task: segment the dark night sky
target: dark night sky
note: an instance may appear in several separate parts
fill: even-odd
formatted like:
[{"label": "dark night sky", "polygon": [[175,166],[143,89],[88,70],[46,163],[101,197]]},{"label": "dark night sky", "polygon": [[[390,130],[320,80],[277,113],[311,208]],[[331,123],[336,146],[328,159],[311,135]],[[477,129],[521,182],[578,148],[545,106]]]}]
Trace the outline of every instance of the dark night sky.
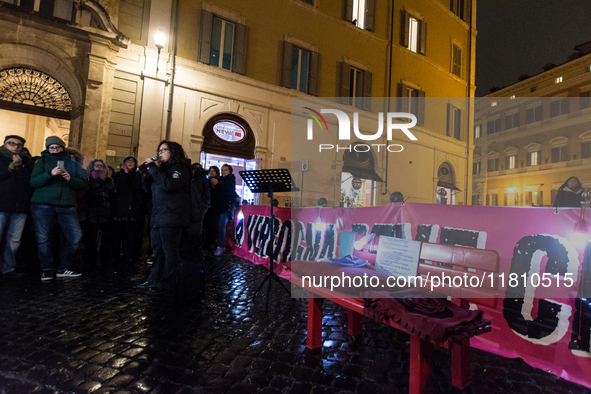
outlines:
[{"label": "dark night sky", "polygon": [[476,96],[480,97],[488,93],[491,87],[502,87],[515,83],[521,74],[535,75],[542,72],[542,66],[548,63],[561,64],[565,62],[575,46],[591,40],[591,0],[478,0],[477,5],[476,73]]}]

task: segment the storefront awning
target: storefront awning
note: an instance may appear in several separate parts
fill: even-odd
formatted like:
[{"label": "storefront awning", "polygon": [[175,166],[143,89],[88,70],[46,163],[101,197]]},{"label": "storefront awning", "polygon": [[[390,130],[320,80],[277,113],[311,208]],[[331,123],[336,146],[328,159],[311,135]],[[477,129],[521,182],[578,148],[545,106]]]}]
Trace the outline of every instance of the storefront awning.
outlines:
[{"label": "storefront awning", "polygon": [[352,174],[356,178],[371,180],[379,182],[384,182],[377,174],[376,172],[372,170],[355,167],[347,166],[343,166],[342,172],[346,172]]}]

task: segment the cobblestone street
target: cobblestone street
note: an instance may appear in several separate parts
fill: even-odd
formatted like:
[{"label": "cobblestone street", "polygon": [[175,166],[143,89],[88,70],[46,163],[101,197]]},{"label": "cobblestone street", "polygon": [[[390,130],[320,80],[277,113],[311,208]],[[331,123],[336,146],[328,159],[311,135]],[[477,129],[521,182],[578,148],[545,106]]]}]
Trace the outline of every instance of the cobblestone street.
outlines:
[{"label": "cobblestone street", "polygon": [[[305,347],[307,304],[306,300],[290,299],[274,282],[268,315],[264,313],[266,291],[261,291],[254,302],[250,299],[268,270],[227,253],[220,258],[206,257],[206,293],[201,301],[189,306],[178,306],[172,296],[149,295],[135,287],[145,279],[149,268],[143,262],[121,270],[100,267],[83,269],[84,275],[76,279],[57,279],[42,283],[32,271],[22,278],[4,280],[0,285],[0,393],[385,393],[408,393],[409,342],[407,335],[365,318],[363,334],[355,338],[347,336],[345,310],[328,301],[325,305],[324,344],[322,349],[310,350]],[[467,393],[591,393],[588,389],[529,366],[519,359],[513,360],[472,349],[473,384]],[[444,350],[435,350],[432,361],[431,388],[432,393],[454,393],[451,384],[449,354]]]}]

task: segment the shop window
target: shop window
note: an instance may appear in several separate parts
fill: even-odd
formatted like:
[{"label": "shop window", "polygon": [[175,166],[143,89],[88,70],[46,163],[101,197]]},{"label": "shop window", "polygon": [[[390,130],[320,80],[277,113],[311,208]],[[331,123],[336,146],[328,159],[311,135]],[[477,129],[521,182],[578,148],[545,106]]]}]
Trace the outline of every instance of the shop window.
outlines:
[{"label": "shop window", "polygon": [[496,119],[487,122],[487,135],[488,135],[500,132],[500,119]]},{"label": "shop window", "polygon": [[426,44],[426,23],[419,18],[405,11],[402,11],[402,21],[401,25],[403,30],[401,33],[401,45],[415,53],[425,54]]},{"label": "shop window", "polygon": [[371,109],[372,73],[366,70],[362,70],[343,62],[341,65],[341,78],[340,95],[343,99],[343,104],[353,105],[360,109],[367,110]]},{"label": "shop window", "polygon": [[505,130],[507,130],[513,128],[519,127],[519,112],[505,116]]},{"label": "shop window", "polygon": [[200,47],[198,60],[207,64],[241,74],[245,73],[247,38],[248,30],[246,26],[216,16],[210,12],[202,10],[201,15]]},{"label": "shop window", "polygon": [[462,78],[462,49],[458,45],[452,44],[452,73],[458,77]]},{"label": "shop window", "polygon": [[318,95],[318,80],[319,54],[315,52],[303,49],[285,41],[283,47],[284,47],[283,60],[282,86],[313,95]]},{"label": "shop window", "polygon": [[458,140],[462,140],[461,136],[462,132],[462,111],[458,108],[457,108],[450,104],[447,104],[447,136],[452,137]]},{"label": "shop window", "polygon": [[417,125],[424,126],[424,120],[425,92],[421,90],[402,84],[398,84],[398,108],[399,112],[411,113],[417,117]]},{"label": "shop window", "polygon": [[346,12],[345,19],[362,29],[372,31],[374,30],[375,14],[375,0],[346,0]]},{"label": "shop window", "polygon": [[562,162],[568,160],[568,156],[567,147],[563,146],[565,147],[558,147],[552,148],[551,152],[552,158],[552,163]]}]

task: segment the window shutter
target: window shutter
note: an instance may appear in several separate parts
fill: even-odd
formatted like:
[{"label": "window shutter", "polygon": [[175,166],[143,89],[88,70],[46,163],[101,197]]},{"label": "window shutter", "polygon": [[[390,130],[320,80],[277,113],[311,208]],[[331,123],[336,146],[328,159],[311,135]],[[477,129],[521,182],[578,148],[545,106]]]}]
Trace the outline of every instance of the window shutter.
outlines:
[{"label": "window shutter", "polygon": [[427,25],[424,21],[420,21],[420,53],[424,55],[426,54],[426,33]]},{"label": "window shutter", "polygon": [[52,16],[62,19],[70,21],[72,20],[73,10],[73,0],[56,0],[54,10],[54,15]]},{"label": "window shutter", "polygon": [[363,71],[364,77],[364,96],[362,105],[362,109],[368,111],[372,110],[371,109],[372,77],[372,73],[368,71]]},{"label": "window shutter", "polygon": [[347,63],[341,62],[340,66],[341,70],[340,89],[340,97],[342,97],[342,104],[349,104],[350,90],[350,71],[351,67]]},{"label": "window shutter", "polygon": [[421,90],[418,91],[419,96],[418,101],[418,108],[417,125],[422,126],[424,125],[425,107],[425,92]]},{"label": "window shutter", "polygon": [[41,16],[50,18],[53,17],[55,2],[54,0],[44,0],[46,1],[41,1],[39,7],[39,13]]},{"label": "window shutter", "polygon": [[248,31],[248,27],[242,24],[236,23],[236,30],[235,34],[233,67],[232,71],[241,74],[245,74],[246,56],[247,51]]},{"label": "window shutter", "polygon": [[365,29],[369,31],[374,31],[375,27],[375,0],[366,0],[365,23]]},{"label": "window shutter", "polygon": [[401,13],[401,33],[400,31],[401,45],[406,48],[407,48],[409,44],[409,17],[406,11],[402,10]]},{"label": "window shutter", "polygon": [[283,54],[282,75],[281,86],[288,88],[291,88],[291,73],[293,50],[293,45],[285,40],[283,43]]},{"label": "window shutter", "polygon": [[210,64],[211,40],[212,32],[213,14],[210,12],[201,9],[201,15],[200,38],[198,60],[199,61],[206,64]]},{"label": "window shutter", "polygon": [[345,20],[351,22],[352,22],[353,18],[353,0],[345,0]]},{"label": "window shutter", "polygon": [[451,104],[448,103],[447,106],[447,123],[446,121],[447,126],[446,135],[448,136],[452,136],[452,108]]},{"label": "window shutter", "polygon": [[404,84],[400,83],[398,85],[398,98],[399,96],[397,108],[398,107],[398,112],[408,112],[408,104],[409,100],[408,95],[407,93],[408,89]]},{"label": "window shutter", "polygon": [[471,1],[466,1],[462,0],[462,4],[463,14],[461,17],[465,22],[469,21],[469,15],[471,3]]},{"label": "window shutter", "polygon": [[310,69],[308,89],[308,94],[317,96],[319,87],[319,60],[320,56],[319,53],[311,52]]}]

